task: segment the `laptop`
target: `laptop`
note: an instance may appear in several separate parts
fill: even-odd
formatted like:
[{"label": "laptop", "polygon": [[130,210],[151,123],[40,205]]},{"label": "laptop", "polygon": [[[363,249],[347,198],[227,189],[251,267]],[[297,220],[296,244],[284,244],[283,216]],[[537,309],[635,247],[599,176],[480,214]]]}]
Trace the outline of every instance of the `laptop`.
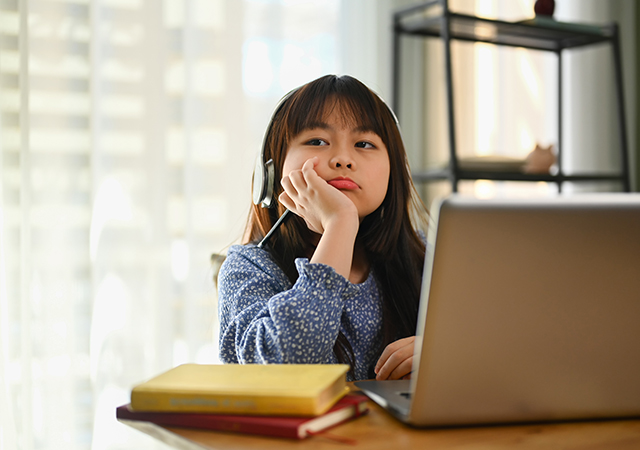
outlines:
[{"label": "laptop", "polygon": [[582,194],[569,197],[483,200],[454,196],[435,202],[431,210],[432,218],[427,235],[427,247],[411,381],[356,381],[355,385],[400,420],[416,427],[437,427],[635,417],[640,416],[640,194]]}]

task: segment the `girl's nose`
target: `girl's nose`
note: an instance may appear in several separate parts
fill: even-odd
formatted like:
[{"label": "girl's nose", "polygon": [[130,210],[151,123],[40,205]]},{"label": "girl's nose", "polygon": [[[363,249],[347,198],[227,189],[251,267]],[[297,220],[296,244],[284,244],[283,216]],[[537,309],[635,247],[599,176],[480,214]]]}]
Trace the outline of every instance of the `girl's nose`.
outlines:
[{"label": "girl's nose", "polygon": [[345,149],[337,149],[337,150],[330,160],[330,165],[334,168],[340,168],[355,169],[355,163],[352,158],[349,151]]},{"label": "girl's nose", "polygon": [[350,169],[352,168],[352,163],[343,163],[339,161],[335,161],[335,167],[338,168],[343,167],[343,166]]}]

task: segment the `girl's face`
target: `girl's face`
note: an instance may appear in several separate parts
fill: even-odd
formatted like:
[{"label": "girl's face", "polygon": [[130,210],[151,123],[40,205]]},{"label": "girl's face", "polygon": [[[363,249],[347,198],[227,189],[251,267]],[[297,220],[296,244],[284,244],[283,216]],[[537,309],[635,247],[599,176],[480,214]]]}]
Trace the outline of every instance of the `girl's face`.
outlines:
[{"label": "girl's face", "polygon": [[338,108],[333,108],[321,123],[314,124],[311,128],[304,130],[292,139],[285,158],[282,173],[286,177],[291,171],[300,169],[307,160],[317,156],[319,162],[315,167],[315,171],[320,177],[339,190],[352,200],[356,207],[361,220],[374,211],[381,205],[386,195],[390,176],[390,163],[387,149],[380,137],[372,131],[362,129],[351,120],[346,121]]}]

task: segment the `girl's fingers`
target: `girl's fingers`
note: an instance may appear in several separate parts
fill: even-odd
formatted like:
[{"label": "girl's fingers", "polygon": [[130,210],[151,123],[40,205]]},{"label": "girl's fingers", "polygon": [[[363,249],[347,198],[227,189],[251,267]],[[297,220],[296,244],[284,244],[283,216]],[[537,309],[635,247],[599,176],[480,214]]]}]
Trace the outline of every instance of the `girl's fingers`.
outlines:
[{"label": "girl's fingers", "polygon": [[318,188],[322,185],[326,185],[326,181],[322,180],[315,170],[315,166],[318,164],[319,158],[315,157],[306,161],[303,165],[300,171],[304,179],[305,183],[309,188],[313,187]]},{"label": "girl's fingers", "polygon": [[291,181],[290,176],[285,176],[287,177],[282,178],[281,183],[282,189],[283,187],[284,192],[288,194],[290,198],[296,197],[297,193],[297,192]]},{"label": "girl's fingers", "polygon": [[305,162],[302,167],[301,170],[303,172],[307,172],[311,170],[315,171],[314,169],[316,165],[317,165],[319,161],[318,157],[313,157]]},{"label": "girl's fingers", "polygon": [[410,346],[411,353],[413,353],[413,347],[415,339],[415,335],[410,337],[404,338],[393,342],[386,347],[382,353],[374,369],[375,373],[379,373],[378,372],[386,362],[388,358],[400,349],[406,346]]},{"label": "girl's fingers", "polygon": [[415,338],[416,337],[412,337],[401,339],[390,344],[386,347],[378,361],[374,370],[376,374],[376,379],[382,380],[387,379],[400,379],[411,373]]},{"label": "girl's fingers", "polygon": [[293,185],[288,175],[281,180],[281,184],[283,191],[278,198],[280,202],[288,209],[295,213],[298,213],[298,208],[296,203],[294,199],[297,198],[298,194],[296,189]]},{"label": "girl's fingers", "polygon": [[296,212],[296,207],[295,203],[294,203],[286,192],[282,192],[279,196],[278,199],[281,204],[293,212]]},{"label": "girl's fingers", "polygon": [[387,360],[387,362],[379,371],[376,375],[376,380],[400,379],[411,373],[413,360],[413,355],[404,355],[396,354]]},{"label": "girl's fingers", "polygon": [[403,347],[396,352],[390,355],[389,357],[378,371],[376,375],[376,379],[381,380],[392,379],[392,375],[395,373],[398,379],[399,378],[411,371],[410,364],[408,370],[399,375],[398,375],[406,366],[405,361],[413,356],[411,351],[408,351]]},{"label": "girl's fingers", "polygon": [[405,359],[397,366],[396,366],[387,379],[394,380],[405,379],[409,378],[412,370],[413,360],[413,356],[408,357],[410,358]]},{"label": "girl's fingers", "polygon": [[355,206],[349,198],[332,187],[318,175],[315,169],[319,162],[319,158],[315,157],[304,162],[301,169],[292,171],[282,178],[281,185],[288,198],[283,197],[283,205],[304,219],[308,228],[318,234],[322,234],[327,224],[340,215],[345,216],[353,212],[357,213]]},{"label": "girl's fingers", "polygon": [[281,183],[284,190],[289,196],[291,201],[298,205],[298,209],[305,208],[313,195],[309,195],[313,191],[311,183],[316,183],[320,178],[317,174],[314,169],[318,162],[318,158],[314,157],[306,161],[300,170],[291,171],[287,176],[283,177]]},{"label": "girl's fingers", "polygon": [[292,186],[295,190],[297,195],[299,195],[303,192],[308,189],[308,185],[302,172],[300,171],[292,171],[288,177],[290,182]]}]

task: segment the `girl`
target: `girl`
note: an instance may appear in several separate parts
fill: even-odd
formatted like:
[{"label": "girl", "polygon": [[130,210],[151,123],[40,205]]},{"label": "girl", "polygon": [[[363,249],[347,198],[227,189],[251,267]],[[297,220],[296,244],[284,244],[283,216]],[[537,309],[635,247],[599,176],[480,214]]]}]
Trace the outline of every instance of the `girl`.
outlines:
[{"label": "girl", "polygon": [[[349,379],[400,379],[410,376],[425,248],[423,239],[416,229],[426,221],[427,213],[413,186],[404,148],[394,114],[376,94],[353,77],[328,75],[311,82],[289,93],[276,110],[265,135],[260,164],[273,161],[276,183],[271,187],[279,202],[272,201],[273,208],[253,207],[249,215],[244,245],[231,247],[219,275],[220,323],[220,356],[225,363],[345,363],[351,366]],[[293,213],[264,243],[264,237],[287,208]]]}]

